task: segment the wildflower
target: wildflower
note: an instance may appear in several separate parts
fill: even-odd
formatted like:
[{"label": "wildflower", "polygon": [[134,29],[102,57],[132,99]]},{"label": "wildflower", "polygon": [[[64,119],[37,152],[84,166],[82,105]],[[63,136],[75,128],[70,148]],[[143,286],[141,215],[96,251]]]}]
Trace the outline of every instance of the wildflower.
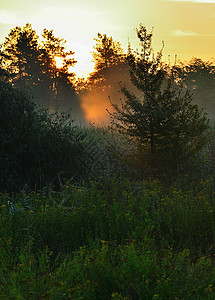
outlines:
[{"label": "wildflower", "polygon": [[214,290],[212,290],[212,285],[210,285],[212,284],[208,285],[208,287],[204,289],[206,293],[210,293]]},{"label": "wildflower", "polygon": [[102,245],[103,244],[106,244],[108,242],[104,240],[101,240]]}]

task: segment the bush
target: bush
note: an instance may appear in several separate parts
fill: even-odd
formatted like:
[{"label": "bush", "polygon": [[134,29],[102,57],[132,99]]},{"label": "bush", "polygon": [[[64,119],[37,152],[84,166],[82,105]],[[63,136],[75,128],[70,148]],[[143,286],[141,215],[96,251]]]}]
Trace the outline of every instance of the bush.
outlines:
[{"label": "bush", "polygon": [[74,133],[74,129],[72,126],[70,114],[49,114],[45,109],[39,109],[36,105],[32,103],[27,95],[15,89],[8,83],[0,81],[0,100],[1,104],[0,117],[0,121],[1,125],[0,132],[1,147],[0,152],[0,166],[2,174],[0,181],[0,191],[18,191],[26,185],[31,188],[40,188],[45,185],[51,183],[54,178],[63,173],[65,177],[78,175],[77,162],[78,156],[82,150],[79,149],[77,137]]}]

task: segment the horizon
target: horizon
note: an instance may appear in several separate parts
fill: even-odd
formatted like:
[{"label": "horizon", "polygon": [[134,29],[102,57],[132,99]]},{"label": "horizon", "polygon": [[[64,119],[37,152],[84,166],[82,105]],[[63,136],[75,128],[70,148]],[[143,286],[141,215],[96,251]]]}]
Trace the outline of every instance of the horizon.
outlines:
[{"label": "horizon", "polygon": [[163,40],[165,44],[163,55],[163,60],[174,63],[176,54],[179,61],[188,61],[195,57],[205,60],[210,60],[214,58],[215,40],[215,1],[211,0],[194,0],[190,1],[180,0],[134,0],[133,3],[127,2],[110,0],[109,2],[102,1],[98,4],[95,0],[89,1],[83,0],[78,3],[74,1],[62,0],[61,5],[54,1],[46,1],[45,4],[40,0],[36,3],[26,3],[22,0],[17,3],[13,0],[11,0],[6,3],[1,4],[0,13],[0,42],[2,43],[12,28],[30,23],[39,36],[44,28],[53,29],[55,36],[63,38],[67,41],[68,48],[75,52],[74,58],[77,60],[77,64],[72,68],[77,77],[86,76],[93,71],[92,52],[98,32],[112,36],[114,40],[120,42],[126,54],[127,51],[128,38],[133,49],[138,47],[138,41],[135,30],[142,23],[150,31],[153,26],[153,48],[155,52],[161,50]]}]

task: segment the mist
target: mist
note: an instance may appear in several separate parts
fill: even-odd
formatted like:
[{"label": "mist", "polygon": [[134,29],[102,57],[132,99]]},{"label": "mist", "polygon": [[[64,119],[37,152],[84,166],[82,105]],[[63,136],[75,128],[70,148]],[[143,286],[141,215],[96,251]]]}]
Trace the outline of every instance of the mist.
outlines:
[{"label": "mist", "polygon": [[102,80],[96,84],[92,84],[86,83],[86,88],[80,92],[81,107],[84,113],[86,121],[90,124],[94,124],[100,126],[105,126],[110,124],[110,113],[114,113],[114,108],[112,104],[116,104],[120,106],[124,101],[124,97],[125,97],[121,91],[121,87],[126,87],[130,91],[135,94],[140,96],[140,92],[138,90],[131,82],[130,77],[129,66],[126,62],[122,64],[112,66],[103,70],[101,76]]}]

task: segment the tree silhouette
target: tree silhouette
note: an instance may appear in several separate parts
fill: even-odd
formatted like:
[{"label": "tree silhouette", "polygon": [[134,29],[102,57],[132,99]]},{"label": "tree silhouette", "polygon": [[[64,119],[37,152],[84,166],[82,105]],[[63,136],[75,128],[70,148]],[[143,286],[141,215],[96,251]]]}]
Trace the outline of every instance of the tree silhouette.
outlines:
[{"label": "tree silhouette", "polygon": [[3,51],[2,53],[3,59],[7,62],[5,63],[7,70],[11,73],[13,80],[17,87],[24,88],[34,87],[38,85],[39,80],[42,73],[41,54],[40,49],[39,51],[38,37],[35,32],[32,28],[30,24],[26,24],[23,28],[19,27],[16,27],[10,31],[9,35],[5,39],[3,46]]},{"label": "tree silhouette", "polygon": [[215,96],[215,66],[214,61],[204,61],[198,58],[193,58],[187,63],[182,63],[179,65],[173,67],[173,73],[175,71],[176,79],[187,88],[191,89],[193,94],[193,99],[194,103],[197,103],[200,107],[204,107],[207,111],[210,116],[213,117],[215,116],[215,106],[214,102]]},{"label": "tree silhouette", "polygon": [[[74,53],[75,52],[66,50],[66,40],[54,36],[53,30],[44,29],[41,43],[35,31],[30,24],[26,24],[23,28],[17,27],[11,30],[2,47],[1,58],[4,62],[5,68],[10,72],[13,84],[18,88],[25,91],[32,96],[34,101],[38,103],[43,104],[53,111],[56,106],[60,106],[61,110],[66,110],[72,107],[74,114],[83,119],[83,114],[80,108],[80,103],[73,84],[75,74],[69,70],[76,62],[73,57]],[[55,58],[58,57],[62,59],[62,67],[57,67]]]},{"label": "tree silhouette", "polygon": [[99,70],[110,67],[120,62],[124,59],[124,55],[123,50],[119,42],[114,41],[112,37],[107,37],[107,34],[101,35],[99,32],[97,40],[96,38],[94,39],[96,42],[96,46],[94,46],[95,51],[93,53],[93,62],[95,62],[95,70],[99,71]]},{"label": "tree silhouette", "polygon": [[[46,63],[47,72],[49,72],[51,77],[55,78],[59,77],[63,77],[63,73],[64,74],[64,78],[67,78],[71,83],[75,74],[74,73],[69,71],[70,67],[73,67],[77,61],[73,58],[74,52],[70,50],[68,51],[67,52],[65,47],[66,41],[62,38],[58,38],[54,36],[53,31],[54,30],[50,30],[44,29],[43,31],[42,38],[43,36],[42,45],[42,50],[45,50],[44,54],[46,54],[48,59]],[[56,57],[61,58],[62,62],[62,66],[59,68],[57,68],[55,59]]]},{"label": "tree silhouette", "polygon": [[[73,85],[75,74],[72,72],[70,72],[70,68],[74,66],[76,62],[74,58],[73,59],[74,52],[70,50],[68,52],[66,49],[66,41],[62,38],[55,37],[52,30],[43,29],[42,37],[43,37],[41,49],[43,56],[44,66],[45,70],[45,74],[48,75],[50,82],[50,89],[55,96],[55,103],[64,107],[68,109],[68,105],[67,105],[69,97],[73,94],[73,99],[78,98],[75,95],[75,89]],[[62,63],[61,67],[57,67],[55,58],[60,58]]]},{"label": "tree silhouette", "polygon": [[98,86],[102,83],[103,87],[108,85],[109,83],[105,81],[108,77],[111,68],[120,70],[120,68],[125,62],[125,57],[126,57],[121,46],[119,42],[115,41],[114,41],[112,37],[109,37],[105,34],[101,35],[103,34],[98,33],[98,38],[93,38],[96,42],[93,53],[92,52],[93,60],[91,60],[95,63],[94,70],[90,75],[88,78],[88,81],[89,85]]},{"label": "tree silhouette", "polygon": [[107,109],[111,110],[111,106],[108,97],[112,97],[111,98],[114,103],[121,100],[119,98],[119,81],[129,81],[129,70],[128,65],[126,61],[126,57],[121,46],[119,42],[115,41],[112,37],[108,37],[106,34],[102,34],[98,33],[98,37],[94,39],[96,41],[96,45],[94,47],[94,52],[92,53],[94,64],[95,62],[94,70],[88,77],[84,84],[80,82],[81,91],[80,92],[81,97],[83,106],[86,112],[87,118],[89,119],[103,124],[109,122],[109,116],[106,110]]},{"label": "tree silhouette", "polygon": [[120,106],[113,104],[115,111],[111,113],[112,125],[120,131],[131,138],[139,152],[138,161],[139,167],[142,163],[142,169],[150,168],[155,172],[171,171],[176,172],[178,166],[196,153],[203,146],[207,139],[205,132],[208,127],[208,122],[204,113],[195,105],[191,104],[192,97],[187,90],[184,94],[180,87],[176,87],[173,83],[173,79],[169,78],[166,66],[162,62],[162,50],[155,56],[151,47],[152,40],[152,32],[148,33],[144,26],[140,24],[140,28],[136,30],[140,43],[141,51],[134,53],[130,50],[129,60],[131,80],[141,93],[139,98],[125,87],[121,87],[121,91],[125,96],[125,103]]}]

